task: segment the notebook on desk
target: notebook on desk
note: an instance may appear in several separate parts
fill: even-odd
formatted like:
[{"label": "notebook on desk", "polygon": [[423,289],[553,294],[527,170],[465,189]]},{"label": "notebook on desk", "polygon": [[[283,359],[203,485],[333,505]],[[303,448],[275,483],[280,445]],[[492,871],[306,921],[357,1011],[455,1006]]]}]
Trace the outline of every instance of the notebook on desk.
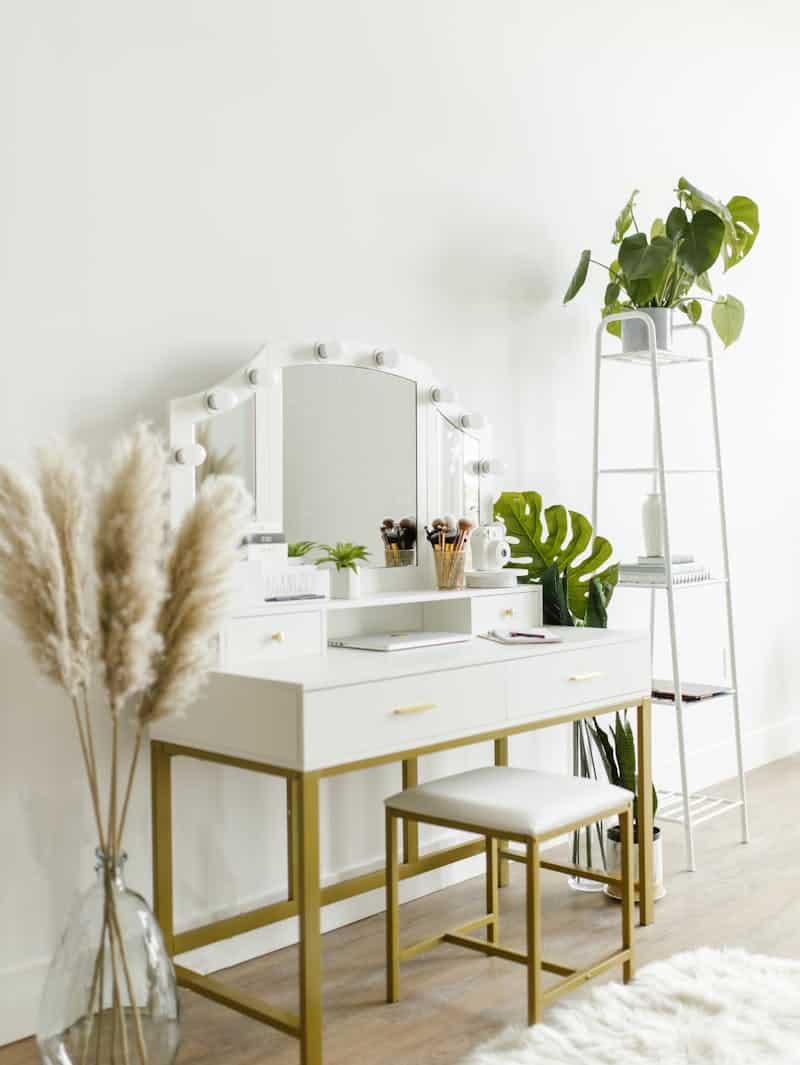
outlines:
[{"label": "notebook on desk", "polygon": [[336,648],[346,648],[385,652],[415,649],[430,646],[466,642],[471,639],[470,634],[446,632],[399,632],[329,639],[328,646]]}]

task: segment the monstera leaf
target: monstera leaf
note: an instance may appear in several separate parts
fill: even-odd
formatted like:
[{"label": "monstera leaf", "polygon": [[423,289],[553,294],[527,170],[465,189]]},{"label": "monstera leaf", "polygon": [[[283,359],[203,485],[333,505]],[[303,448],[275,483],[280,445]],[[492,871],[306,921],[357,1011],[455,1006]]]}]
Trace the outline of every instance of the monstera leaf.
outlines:
[{"label": "monstera leaf", "polygon": [[[584,515],[556,504],[543,510],[541,495],[535,491],[502,493],[494,505],[494,518],[503,520],[509,537],[517,541],[511,543],[512,559],[509,566],[527,571],[523,582],[541,581],[549,567],[556,563],[559,573],[566,577],[568,608],[580,622],[598,623],[592,617],[603,614],[618,580],[618,565],[605,566],[612,554],[612,546],[604,537],[593,537],[592,525]],[[599,587],[592,593],[593,601],[590,608],[590,587],[595,579]]]}]

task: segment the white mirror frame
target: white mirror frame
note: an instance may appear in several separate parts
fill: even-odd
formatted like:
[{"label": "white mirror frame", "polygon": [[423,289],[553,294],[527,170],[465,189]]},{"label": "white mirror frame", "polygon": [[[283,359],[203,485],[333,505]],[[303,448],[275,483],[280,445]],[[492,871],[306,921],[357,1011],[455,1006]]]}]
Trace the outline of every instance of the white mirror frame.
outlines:
[{"label": "white mirror frame", "polygon": [[[420,531],[418,566],[367,569],[363,571],[375,576],[375,590],[402,589],[427,582],[423,571],[434,568],[426,550],[423,526],[439,515],[432,513],[440,496],[438,482],[441,475],[433,449],[435,418],[443,415],[453,427],[478,441],[480,464],[487,469],[476,471],[479,481],[479,503],[481,520],[489,520],[493,495],[486,462],[491,462],[491,426],[478,414],[459,405],[453,391],[435,378],[427,365],[395,348],[330,340],[313,343],[280,345],[267,343],[244,366],[204,391],[172,400],[169,407],[170,445],[170,520],[175,528],[195,498],[196,427],[255,396],[255,512],[252,528],[264,531],[283,532],[283,412],[282,369],[296,365],[324,363],[371,369],[414,381],[417,391],[417,520]],[[475,426],[465,429],[461,421],[464,417]],[[439,403],[432,397],[439,390]],[[215,395],[220,408],[214,410]]]}]

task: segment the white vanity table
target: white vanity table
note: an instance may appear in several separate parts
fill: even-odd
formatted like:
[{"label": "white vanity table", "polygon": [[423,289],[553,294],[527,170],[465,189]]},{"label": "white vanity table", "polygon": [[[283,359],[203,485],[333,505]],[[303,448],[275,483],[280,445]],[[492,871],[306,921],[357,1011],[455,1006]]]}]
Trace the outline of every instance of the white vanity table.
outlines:
[{"label": "white vanity table", "polygon": [[[644,840],[652,837],[650,770],[650,653],[647,633],[559,628],[563,643],[509,647],[479,637],[493,626],[541,624],[539,587],[435,592],[429,546],[422,539],[416,566],[366,570],[364,599],[267,604],[254,595],[225,625],[220,644],[220,661],[204,694],[185,719],[165,719],[151,733],[155,909],[171,954],[176,955],[297,915],[300,926],[299,1012],[295,1015],[229,989],[222,982],[177,966],[179,984],[299,1038],[303,1065],[322,1062],[322,1018],[320,996],[320,907],[382,886],[383,869],[321,888],[319,866],[319,779],[390,762],[401,765],[404,788],[416,784],[421,755],[493,739],[495,764],[507,764],[509,736],[628,707],[636,707],[642,802],[639,814]],[[191,464],[199,458],[198,437],[213,446],[214,420],[249,408],[249,426],[223,436],[228,456],[233,438],[255,496],[257,527],[330,542],[339,537],[366,544],[396,497],[415,502],[419,527],[444,510],[490,518],[489,435],[480,418],[462,413],[424,367],[391,351],[333,345],[262,351],[248,366],[209,391],[173,403],[170,438],[177,459],[172,472],[173,515],[176,521],[193,496],[198,474]],[[286,900],[179,933],[174,932],[171,766],[177,756],[219,763],[285,778],[289,831],[289,881]],[[309,376],[331,373],[333,361],[342,373],[398,376],[402,383],[398,394],[415,426],[416,450],[404,439],[405,468],[381,469],[381,498],[371,507],[369,470],[347,469],[348,484],[335,481],[337,466],[319,472],[317,492],[327,483],[324,506],[306,510],[300,498],[283,510],[291,495],[279,488],[292,478],[292,457],[285,453],[285,442],[303,440],[282,424],[288,409],[285,375],[302,365],[306,390],[320,380],[329,394],[331,378]],[[461,632],[473,636],[466,642],[390,654],[326,647],[329,637],[400,629]],[[480,853],[484,839],[421,855],[415,825],[406,826],[400,877],[415,875]],[[360,403],[323,426],[325,403],[309,395],[323,439],[343,424],[355,433],[340,454],[353,454]],[[640,847],[641,921],[653,919],[651,847]],[[383,448],[376,422],[367,437]],[[322,465],[326,449],[314,440],[315,451]],[[349,499],[342,511],[334,501]]]}]

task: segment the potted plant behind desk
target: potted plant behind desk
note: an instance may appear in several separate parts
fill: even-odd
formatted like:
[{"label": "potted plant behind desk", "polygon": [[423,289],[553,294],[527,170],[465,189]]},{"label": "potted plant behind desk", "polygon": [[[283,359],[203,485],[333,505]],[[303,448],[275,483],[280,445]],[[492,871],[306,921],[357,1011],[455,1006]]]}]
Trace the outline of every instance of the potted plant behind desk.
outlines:
[{"label": "potted plant behind desk", "polygon": [[360,562],[368,560],[369,552],[364,545],[357,545],[347,542],[338,542],[334,545],[319,544],[319,548],[325,553],[315,561],[317,565],[330,564],[335,568],[334,579],[332,583],[332,593],[334,598],[352,600],[360,598]]},{"label": "potted plant behind desk", "polygon": [[[600,267],[608,274],[602,309],[602,316],[638,309],[652,319],[656,332],[656,348],[670,351],[674,308],[680,310],[694,324],[701,319],[703,301],[711,304],[711,323],[726,348],[740,336],[744,320],[744,306],[734,295],[715,296],[708,272],[722,258],[725,273],[745,258],[759,234],[759,206],[749,197],[736,195],[726,203],[711,197],[681,176],[675,190],[677,202],[664,218],[654,219],[648,236],[639,230],[634,210],[638,190],[633,191],[617,218],[611,240],[618,247],[613,261],[607,266],[592,258],[592,250],[584,249],[562,302],[570,302],[585,284],[590,263]],[[623,352],[648,350],[647,324],[636,318],[608,323],[607,331],[622,338]]]},{"label": "potted plant behind desk", "polygon": [[[603,628],[607,627],[607,608],[618,580],[618,565],[608,563],[613,553],[612,545],[603,536],[594,536],[591,522],[580,513],[555,504],[543,510],[541,495],[535,491],[502,493],[494,505],[494,517],[505,524],[512,555],[508,567],[523,570],[519,582],[541,584],[543,596],[543,620],[546,625]],[[604,871],[607,867],[604,826],[600,822],[572,835],[572,864]],[[591,741],[585,722],[574,722],[572,730],[573,773],[596,780],[598,774]],[[569,886],[582,891],[600,891],[602,884],[573,876]]]},{"label": "potted plant behind desk", "polygon": [[[614,727],[606,732],[594,718],[592,725],[587,726],[600,755],[610,783],[628,790],[634,794],[633,806],[634,826],[634,864],[638,869],[639,826],[638,817],[639,795],[635,738],[626,711],[624,715],[616,714]],[[654,824],[653,831],[653,876],[654,898],[660,900],[666,893],[663,883],[663,858],[661,832]],[[609,845],[607,856],[609,872],[619,872],[621,868],[621,838],[619,825],[608,828],[607,835]],[[606,895],[616,899],[622,898],[613,884],[605,887]],[[653,787],[652,803],[654,817],[658,804],[656,791]],[[637,884],[636,895],[638,899],[639,889]]]}]

